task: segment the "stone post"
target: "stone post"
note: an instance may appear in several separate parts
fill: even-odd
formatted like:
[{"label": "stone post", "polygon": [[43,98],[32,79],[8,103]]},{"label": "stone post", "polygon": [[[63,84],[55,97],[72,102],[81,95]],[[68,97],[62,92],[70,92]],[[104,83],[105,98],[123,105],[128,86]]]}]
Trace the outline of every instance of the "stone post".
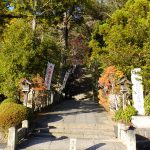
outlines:
[{"label": "stone post", "polygon": [[122,130],[126,130],[125,124],[121,123],[118,123],[118,138],[121,139],[122,137],[121,132]]},{"label": "stone post", "polygon": [[136,139],[135,135],[134,130],[129,130],[127,131],[128,141],[127,146],[127,150],[136,150]]},{"label": "stone post", "polygon": [[70,139],[70,149],[68,150],[76,150],[76,141],[78,140],[74,139]]},{"label": "stone post", "polygon": [[24,120],[23,122],[22,120],[22,128],[25,128],[26,129],[25,134],[25,138],[27,136],[28,132],[29,124],[28,120]]},{"label": "stone post", "polygon": [[48,106],[51,105],[51,92],[48,92]]},{"label": "stone post", "polygon": [[132,89],[132,98],[134,102],[134,106],[137,111],[137,112],[139,115],[143,115],[145,114],[144,109],[144,102],[143,89],[142,80],[141,71],[142,73],[141,68],[134,68],[131,72]]},{"label": "stone post", "polygon": [[51,90],[51,104],[53,104],[54,94]]},{"label": "stone post", "polygon": [[47,91],[46,101],[46,105],[49,106],[49,93]]},{"label": "stone post", "polygon": [[7,146],[7,150],[15,150],[16,146],[17,136],[16,131],[16,127],[11,127],[10,129],[9,127],[8,133],[8,137]]}]

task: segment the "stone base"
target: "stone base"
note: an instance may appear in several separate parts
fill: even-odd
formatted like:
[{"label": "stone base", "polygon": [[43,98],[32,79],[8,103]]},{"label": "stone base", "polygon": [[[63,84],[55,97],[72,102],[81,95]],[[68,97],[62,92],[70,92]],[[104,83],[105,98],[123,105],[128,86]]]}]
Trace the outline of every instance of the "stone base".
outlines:
[{"label": "stone base", "polygon": [[134,127],[139,128],[150,128],[150,116],[132,116],[132,120],[131,121]]},{"label": "stone base", "polygon": [[6,141],[4,132],[1,128],[0,130],[0,143],[5,143]]},{"label": "stone base", "polygon": [[134,130],[129,130],[129,126],[126,126],[126,125],[122,123],[118,123],[118,138],[127,146],[127,150],[136,150],[136,141],[135,134]]}]

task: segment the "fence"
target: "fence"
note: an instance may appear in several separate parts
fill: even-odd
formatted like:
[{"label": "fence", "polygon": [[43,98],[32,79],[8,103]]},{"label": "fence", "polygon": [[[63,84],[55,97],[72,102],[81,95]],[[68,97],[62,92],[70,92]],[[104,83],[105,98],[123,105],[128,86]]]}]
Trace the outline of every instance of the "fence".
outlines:
[{"label": "fence", "polygon": [[28,98],[27,107],[29,107],[31,108],[35,111],[41,111],[41,109],[54,104],[57,103],[62,100],[63,94],[63,93],[58,91],[52,92],[54,91],[48,91],[43,90],[39,91],[30,91],[29,95],[28,93]]}]

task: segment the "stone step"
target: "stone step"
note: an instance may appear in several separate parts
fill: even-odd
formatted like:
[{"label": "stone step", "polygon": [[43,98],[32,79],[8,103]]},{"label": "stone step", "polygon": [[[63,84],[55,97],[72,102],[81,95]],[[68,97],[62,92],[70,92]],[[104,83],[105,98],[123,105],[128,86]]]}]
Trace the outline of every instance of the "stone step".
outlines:
[{"label": "stone step", "polygon": [[100,135],[96,134],[98,135],[88,134],[84,134],[72,133],[74,134],[70,133],[51,133],[51,135],[57,138],[65,137],[70,138],[77,138],[82,139],[80,138],[86,139],[90,139],[105,140],[109,140],[107,141],[114,139],[116,138],[113,136],[108,135],[104,135],[98,134]]},{"label": "stone step", "polygon": [[58,133],[62,134],[60,133],[65,134],[63,133],[68,134],[77,134],[81,135],[79,134],[92,135],[100,135],[98,134],[102,135],[115,136],[114,132],[111,130],[104,130],[100,129],[102,130],[90,129],[91,130],[87,129],[77,129],[63,128],[56,128],[54,129],[50,129],[49,132],[53,134],[54,133]]},{"label": "stone step", "polygon": [[48,123],[48,125],[49,129],[54,128],[59,128],[74,129],[90,129],[94,130],[92,129],[97,130],[112,130],[113,132],[114,128],[112,125],[108,124],[103,124],[105,123],[101,124],[86,124],[82,123],[84,124],[79,123],[81,124],[77,123],[67,123],[59,122],[57,123]]},{"label": "stone step", "polygon": [[94,126],[94,127],[93,129],[93,125],[81,125],[81,124],[77,126],[73,126],[69,125],[67,127],[63,124],[60,126],[55,127],[50,126],[49,129],[50,134],[59,138],[62,136],[65,136],[71,138],[83,138],[100,139],[106,139],[104,140],[110,139],[114,139],[115,137],[114,131],[112,129],[108,128],[98,128],[98,126]]},{"label": "stone step", "polygon": [[39,138],[53,138],[53,136],[49,133],[33,133],[29,136],[33,136]]},{"label": "stone step", "polygon": [[114,133],[109,133],[111,132],[105,133],[107,132],[99,133],[99,134],[95,132],[96,133],[90,132],[92,131],[88,132],[75,132],[75,130],[71,132],[72,131],[69,131],[65,130],[67,131],[61,130],[56,130],[53,132],[46,133],[40,132],[31,133],[33,134],[31,136],[42,138],[47,138],[51,139],[55,138],[60,139],[63,137],[68,138],[72,138],[87,139],[105,140],[111,141],[109,140],[114,140],[116,139],[114,135]]},{"label": "stone step", "polygon": [[[111,139],[112,140],[107,140],[91,139],[87,139],[77,138],[76,147],[77,150],[126,150],[126,148],[120,141]],[[31,143],[27,148],[23,146],[20,145],[17,150],[49,150],[47,149],[54,150],[69,150],[70,146],[70,139],[68,138],[60,138],[55,140],[47,141],[47,139],[44,139],[40,137],[35,137],[32,145]],[[42,143],[38,144],[34,144],[36,143],[39,143],[39,140]]]}]

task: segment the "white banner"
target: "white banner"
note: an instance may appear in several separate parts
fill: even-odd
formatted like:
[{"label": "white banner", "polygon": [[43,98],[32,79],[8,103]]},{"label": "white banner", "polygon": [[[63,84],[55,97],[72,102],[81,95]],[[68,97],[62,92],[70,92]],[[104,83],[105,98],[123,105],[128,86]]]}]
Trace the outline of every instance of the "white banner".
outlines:
[{"label": "white banner", "polygon": [[63,83],[61,89],[61,90],[65,88],[66,84],[66,83],[71,72],[71,69],[69,69],[66,73],[64,77]]},{"label": "white banner", "polygon": [[47,90],[50,90],[50,88],[52,77],[53,72],[54,68],[54,64],[48,62],[47,67],[45,79],[45,85]]}]

